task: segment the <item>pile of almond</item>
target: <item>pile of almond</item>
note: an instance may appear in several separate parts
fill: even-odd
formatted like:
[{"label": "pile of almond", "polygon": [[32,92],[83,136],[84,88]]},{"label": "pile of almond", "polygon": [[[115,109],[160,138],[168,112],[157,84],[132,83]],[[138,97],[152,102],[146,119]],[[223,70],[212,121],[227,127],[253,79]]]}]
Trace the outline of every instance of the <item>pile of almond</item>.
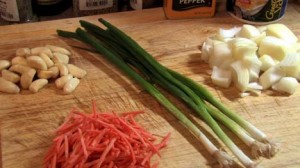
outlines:
[{"label": "pile of almond", "polygon": [[52,45],[47,45],[39,47],[31,48],[20,48],[16,50],[16,56],[11,60],[0,60],[0,69],[1,73],[0,80],[0,92],[11,93],[19,93],[21,89],[28,89],[32,92],[35,93],[47,85],[50,79],[55,79],[55,84],[57,88],[62,89],[64,94],[69,94],[73,92],[80,83],[80,79],[84,77],[87,73],[86,71],[74,65],[69,63],[69,57],[71,56],[71,52],[64,48]]}]

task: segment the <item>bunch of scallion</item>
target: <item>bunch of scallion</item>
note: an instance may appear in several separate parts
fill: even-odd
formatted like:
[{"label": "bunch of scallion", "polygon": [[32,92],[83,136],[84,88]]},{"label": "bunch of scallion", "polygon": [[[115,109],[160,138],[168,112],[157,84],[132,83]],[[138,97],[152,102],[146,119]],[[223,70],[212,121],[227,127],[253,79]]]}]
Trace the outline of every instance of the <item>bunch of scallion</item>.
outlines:
[{"label": "bunch of scallion", "polygon": [[250,147],[254,156],[263,156],[269,158],[275,155],[278,150],[277,144],[271,142],[264,133],[236,113],[232,111],[219,101],[204,87],[190,79],[162,65],[158,62],[134,40],[116,27],[103,19],[98,20],[107,28],[105,29],[85,21],[80,21],[81,26],[85,29],[79,28],[74,32],[59,30],[57,32],[60,36],[77,39],[91,46],[93,50],[105,57],[114,64],[121,70],[139,84],[183,124],[194,136],[198,138],[212,156],[213,155],[222,167],[230,167],[235,163],[233,158],[225,152],[219,149],[200,131],[194,123],[190,120],[169,100],[159,91],[156,85],[158,85],[184,101],[189,106],[208,124],[213,131],[243,165],[248,168],[257,167],[257,164],[252,160],[240,149],[235,144],[220,127],[219,123],[223,124],[239,137],[246,145]]}]

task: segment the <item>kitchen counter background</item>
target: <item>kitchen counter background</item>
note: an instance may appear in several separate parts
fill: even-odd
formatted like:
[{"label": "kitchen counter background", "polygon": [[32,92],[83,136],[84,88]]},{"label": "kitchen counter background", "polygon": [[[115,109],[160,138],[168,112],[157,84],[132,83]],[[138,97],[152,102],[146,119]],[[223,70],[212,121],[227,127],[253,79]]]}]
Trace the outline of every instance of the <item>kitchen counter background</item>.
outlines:
[{"label": "kitchen counter background", "polygon": [[[90,113],[91,100],[96,100],[100,111],[111,111],[120,112],[139,110],[145,110],[139,121],[148,131],[162,136],[171,131],[172,135],[169,146],[162,151],[163,156],[159,163],[161,168],[217,168],[218,164],[199,142],[170,114],[143,90],[104,58],[80,49],[71,46],[87,47],[77,41],[61,38],[56,35],[56,29],[74,31],[79,25],[79,18],[93,23],[98,23],[98,18],[102,17],[117,26],[133,38],[162,64],[204,85],[219,99],[269,135],[282,144],[281,150],[276,157],[269,159],[259,158],[260,165],[266,168],[300,168],[300,162],[300,107],[298,103],[300,99],[300,86],[293,96],[287,97],[279,94],[275,94],[271,91],[258,97],[248,97],[241,99],[235,88],[225,89],[216,88],[210,81],[208,65],[201,62],[199,48],[205,39],[214,34],[221,28],[229,28],[243,24],[232,18],[225,12],[217,12],[214,18],[174,20],[166,20],[162,8],[154,8],[141,11],[126,12],[41,22],[27,24],[0,26],[0,53],[1,59],[8,59],[13,58],[16,48],[41,46],[47,44],[53,44],[67,48],[74,53],[71,62],[88,71],[87,75],[73,94],[69,95],[61,95],[52,82],[37,94],[30,94],[28,90],[19,95],[0,94],[0,102],[1,140],[3,168],[24,168],[41,167],[42,159],[52,140],[54,131],[63,121],[65,117],[74,106]],[[296,10],[297,6],[290,5],[285,16],[279,22],[287,25],[300,38],[300,13]],[[176,101],[180,108],[190,115],[199,128],[204,128],[204,123],[193,115],[189,108],[180,102]],[[235,136],[234,140],[241,149],[248,153],[252,152]],[[222,149],[228,151],[221,143],[214,138],[213,134],[206,133]],[[232,135],[227,129],[226,133]]]},{"label": "kitchen counter background", "polygon": [[[57,15],[49,16],[39,16],[38,19],[39,22],[43,21],[56,20],[60,19],[71,18],[75,17],[73,12],[73,8],[72,6],[70,7],[64,11]],[[216,12],[218,12],[226,10],[226,1],[222,0],[217,0]],[[128,0],[124,0],[123,4],[119,6],[119,8],[118,12],[121,12],[133,10],[135,9],[130,8],[128,4],[129,4]],[[289,0],[289,5],[297,5],[298,7],[296,8],[300,14],[300,0]],[[0,26],[3,25],[7,25],[7,23],[3,22],[0,17]],[[156,7],[160,7],[163,5],[161,4],[157,6],[152,7],[154,8]],[[22,24],[24,24],[23,22]]]},{"label": "kitchen counter background", "polygon": [[[66,4],[61,4],[65,6],[70,6],[58,14],[56,15],[52,15],[50,14],[46,16],[45,11],[41,12],[41,11],[45,9],[37,9],[36,4],[32,2],[33,14],[34,12],[35,17],[29,22],[25,22],[27,23],[43,21],[55,20],[62,19],[78,17],[91,15],[95,15],[95,13],[100,14],[114,13],[118,12],[131,11],[135,10],[135,8],[139,8],[138,5],[136,7],[135,5],[131,7],[130,2],[130,0],[117,0],[117,5],[114,4],[114,6],[112,10],[105,10],[109,8],[107,8],[102,10],[100,9],[99,11],[91,12],[92,14],[87,13],[86,11],[82,12],[83,11],[77,11],[79,10],[77,4],[79,0],[67,0]],[[143,7],[145,9],[160,7],[164,6],[162,0],[149,0],[147,1],[145,0],[145,4],[144,2]],[[0,16],[0,26],[11,24],[25,24],[23,23],[13,23],[3,20]],[[39,10],[42,14],[40,16]]]},{"label": "kitchen counter background", "polygon": [[[73,11],[72,7],[71,7],[66,10],[58,15],[52,16],[43,16],[39,17],[39,21],[57,20],[58,19],[70,18],[74,17]],[[226,1],[222,0],[217,0],[216,11],[217,12],[218,12],[226,10]],[[300,0],[289,0],[289,5],[297,5],[298,7],[296,8],[300,14]],[[119,10],[118,12],[121,12],[133,10],[134,9],[129,9],[131,8],[127,6],[129,5],[123,5]],[[161,7],[159,6],[158,6],[156,7]]]}]

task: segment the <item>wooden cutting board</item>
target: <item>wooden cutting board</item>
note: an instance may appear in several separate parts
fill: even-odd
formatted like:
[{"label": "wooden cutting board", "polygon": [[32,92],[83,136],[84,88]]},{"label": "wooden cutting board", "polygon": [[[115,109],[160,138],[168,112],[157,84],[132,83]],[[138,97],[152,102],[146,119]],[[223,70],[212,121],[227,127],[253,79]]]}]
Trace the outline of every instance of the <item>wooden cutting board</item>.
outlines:
[{"label": "wooden cutting board", "polygon": [[[33,47],[48,44],[53,44],[65,47],[72,51],[71,62],[88,71],[88,73],[74,93],[66,96],[51,83],[35,95],[25,90],[16,95],[0,93],[0,110],[1,132],[2,162],[3,168],[25,168],[42,167],[42,159],[54,136],[54,130],[63,122],[65,117],[74,106],[87,113],[91,112],[91,101],[95,100],[100,111],[105,112],[113,111],[119,113],[135,110],[143,110],[147,112],[136,119],[151,132],[160,135],[164,135],[169,132],[173,133],[168,148],[163,149],[159,167],[171,168],[219,167],[214,159],[194,137],[163,107],[153,98],[105,59],[82,50],[70,47],[71,45],[84,46],[80,43],[67,39],[61,38],[56,35],[56,29],[75,30],[79,25],[78,20],[82,19],[96,23],[98,18],[102,17],[119,27],[135,39],[160,62],[164,65],[185,75],[202,84],[224,103],[258,127],[275,140],[281,143],[281,150],[275,157],[269,160],[264,158],[257,160],[262,166],[269,168],[300,167],[300,105],[300,86],[294,95],[290,96],[283,95],[270,91],[264,92],[261,96],[240,98],[238,93],[234,88],[226,89],[218,88],[212,85],[208,73],[209,67],[200,60],[200,47],[205,38],[215,33],[220,28],[229,28],[243,24],[231,18],[226,12],[219,12],[214,18],[208,18],[185,20],[166,20],[162,8],[128,12],[97,16],[59,20],[28,24],[5,26],[0,27],[0,59],[11,59],[14,55],[16,49],[22,47]],[[300,6],[289,6],[286,16],[280,21],[288,26],[300,37],[300,15],[296,9]],[[218,147],[226,149],[223,144],[216,140],[204,123],[192,114],[192,111],[177,99],[171,98],[186,112]],[[250,153],[249,149],[229,131],[225,129],[228,134],[246,154]]]}]

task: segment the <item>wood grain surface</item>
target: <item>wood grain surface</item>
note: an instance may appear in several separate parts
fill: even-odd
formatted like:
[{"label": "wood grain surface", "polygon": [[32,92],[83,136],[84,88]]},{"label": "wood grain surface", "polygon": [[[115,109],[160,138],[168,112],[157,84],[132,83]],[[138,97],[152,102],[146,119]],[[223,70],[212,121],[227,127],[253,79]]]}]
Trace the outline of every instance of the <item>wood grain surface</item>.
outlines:
[{"label": "wood grain surface", "polygon": [[[15,95],[0,93],[0,110],[2,161],[3,168],[33,168],[42,167],[42,159],[54,136],[54,130],[63,122],[65,117],[74,106],[87,113],[91,112],[91,101],[95,100],[100,111],[105,112],[113,111],[119,113],[135,110],[143,110],[147,112],[137,118],[138,122],[154,134],[161,135],[171,132],[172,134],[168,147],[162,150],[162,156],[159,167],[166,168],[189,168],[218,167],[218,163],[214,159],[194,137],[163,107],[141,88],[105,59],[92,53],[71,47],[71,45],[83,46],[81,43],[67,39],[61,38],[56,35],[56,29],[75,30],[79,25],[78,20],[83,19],[95,23],[99,17],[103,17],[123,30],[136,40],[160,62],[164,65],[185,75],[202,84],[223,102],[233,109],[262,130],[273,139],[281,143],[281,150],[274,158],[270,159],[261,158],[256,161],[262,166],[268,168],[287,168],[300,167],[300,87],[293,96],[282,95],[271,91],[264,92],[261,96],[240,98],[238,93],[234,88],[224,89],[213,86],[207,73],[210,68],[200,60],[200,47],[205,38],[213,34],[220,28],[229,28],[243,24],[231,18],[226,12],[218,12],[214,18],[207,18],[184,20],[166,20],[162,8],[86,17],[0,27],[0,59],[11,59],[14,55],[16,49],[22,47],[33,47],[48,44],[53,44],[65,47],[72,51],[71,62],[88,71],[88,73],[74,93],[67,95],[63,95],[61,90],[57,89],[52,82],[35,95],[25,90]],[[294,31],[296,35],[300,38],[300,14],[296,10],[299,6],[290,5],[285,16],[280,22],[285,24]],[[168,96],[183,109],[218,147],[228,151],[215,137],[207,127],[198,117],[194,116],[192,110],[188,108],[178,100],[173,98]],[[225,129],[228,134],[246,154],[251,153],[249,149],[229,131]]]}]

